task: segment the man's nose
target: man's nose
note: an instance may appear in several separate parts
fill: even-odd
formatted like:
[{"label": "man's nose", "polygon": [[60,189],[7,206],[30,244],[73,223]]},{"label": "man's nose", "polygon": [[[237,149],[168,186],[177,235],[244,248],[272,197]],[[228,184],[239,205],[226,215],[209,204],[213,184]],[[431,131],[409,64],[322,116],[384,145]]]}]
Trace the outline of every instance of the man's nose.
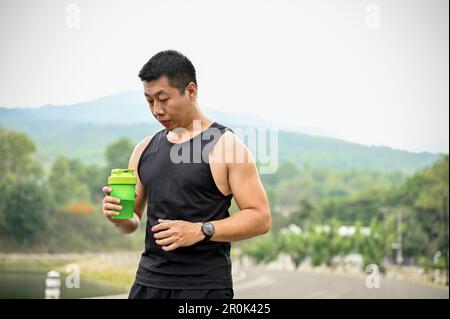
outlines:
[{"label": "man's nose", "polygon": [[155,115],[163,115],[165,114],[165,110],[163,108],[160,104],[159,102],[155,101],[154,104],[154,111]]}]

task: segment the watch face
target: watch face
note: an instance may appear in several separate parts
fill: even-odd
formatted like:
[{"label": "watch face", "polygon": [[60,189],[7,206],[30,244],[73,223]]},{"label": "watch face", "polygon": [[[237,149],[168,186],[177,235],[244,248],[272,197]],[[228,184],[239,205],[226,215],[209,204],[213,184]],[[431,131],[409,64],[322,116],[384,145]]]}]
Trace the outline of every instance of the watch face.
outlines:
[{"label": "watch face", "polygon": [[214,225],[210,223],[206,223],[204,224],[203,225],[203,229],[205,234],[208,235],[213,235],[214,233]]}]

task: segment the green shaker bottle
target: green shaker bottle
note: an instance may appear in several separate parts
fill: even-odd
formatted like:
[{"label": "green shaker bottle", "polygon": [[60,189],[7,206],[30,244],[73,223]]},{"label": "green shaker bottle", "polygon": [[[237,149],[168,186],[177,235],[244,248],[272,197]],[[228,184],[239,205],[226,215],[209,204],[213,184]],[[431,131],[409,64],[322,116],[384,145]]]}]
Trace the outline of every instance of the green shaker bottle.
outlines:
[{"label": "green shaker bottle", "polygon": [[118,198],[121,200],[119,205],[123,208],[119,211],[119,215],[113,216],[110,218],[114,219],[132,219],[134,214],[135,188],[137,178],[134,174],[134,169],[112,169],[111,174],[108,178],[108,183],[112,190],[110,196]]}]

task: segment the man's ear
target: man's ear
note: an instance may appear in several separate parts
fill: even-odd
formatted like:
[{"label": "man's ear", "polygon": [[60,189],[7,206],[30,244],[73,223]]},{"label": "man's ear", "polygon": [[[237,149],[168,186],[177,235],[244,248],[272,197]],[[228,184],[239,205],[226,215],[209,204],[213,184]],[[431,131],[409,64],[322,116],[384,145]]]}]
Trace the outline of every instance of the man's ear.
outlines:
[{"label": "man's ear", "polygon": [[195,84],[196,83],[190,82],[186,88],[185,92],[190,100],[194,100],[196,98],[197,92],[197,88]]}]

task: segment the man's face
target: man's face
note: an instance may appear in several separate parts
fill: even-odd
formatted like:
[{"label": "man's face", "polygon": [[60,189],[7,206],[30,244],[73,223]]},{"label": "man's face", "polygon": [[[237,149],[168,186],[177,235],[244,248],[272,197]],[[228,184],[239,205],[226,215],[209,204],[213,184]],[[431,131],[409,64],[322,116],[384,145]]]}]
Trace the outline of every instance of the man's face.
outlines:
[{"label": "man's face", "polygon": [[189,112],[191,112],[193,103],[193,95],[189,93],[193,85],[195,91],[195,84],[189,84],[184,93],[185,94],[180,94],[179,90],[171,86],[167,77],[163,76],[158,79],[148,82],[143,80],[144,94],[148,102],[153,115],[166,129],[171,130],[178,127],[185,127],[186,123],[189,118]]}]

